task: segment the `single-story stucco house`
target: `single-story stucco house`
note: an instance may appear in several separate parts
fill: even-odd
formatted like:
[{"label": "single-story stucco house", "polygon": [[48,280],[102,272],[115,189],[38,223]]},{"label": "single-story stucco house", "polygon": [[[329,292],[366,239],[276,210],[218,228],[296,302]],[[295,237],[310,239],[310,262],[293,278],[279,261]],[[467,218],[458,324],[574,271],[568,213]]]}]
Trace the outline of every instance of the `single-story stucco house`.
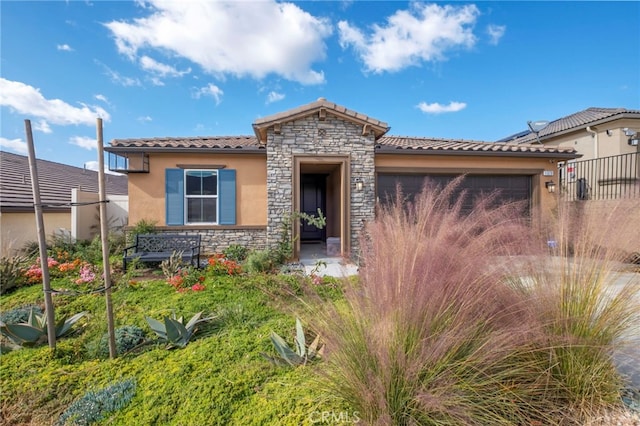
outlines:
[{"label": "single-story stucco house", "polygon": [[[53,234],[74,240],[90,240],[98,232],[97,205],[75,205],[98,201],[98,172],[86,169],[40,159],[36,159],[45,233],[48,238]],[[36,242],[38,238],[36,223],[31,177],[28,157],[21,155],[0,151],[0,256],[12,256],[29,243]],[[112,224],[123,226],[127,220],[127,176],[106,174],[105,180],[108,201],[107,212]]]},{"label": "single-story stucco house", "polygon": [[320,98],[316,101],[284,112],[258,119],[253,124],[254,136],[191,137],[113,140],[105,150],[110,153],[110,169],[129,173],[129,224],[133,225],[142,219],[155,221],[161,232],[198,233],[202,235],[204,252],[214,252],[225,248],[230,244],[240,244],[257,248],[275,244],[279,239],[283,220],[294,211],[315,212],[320,207],[328,220],[325,229],[304,226],[293,229],[296,237],[295,254],[299,253],[300,241],[333,239],[339,242],[340,252],[347,257],[357,251],[358,238],[365,222],[374,219],[376,204],[401,183],[406,193],[419,190],[425,177],[438,177],[441,181],[463,174],[467,175],[463,184],[472,193],[499,189],[505,200],[526,200],[532,221],[546,216],[556,204],[555,196],[548,190],[557,169],[556,163],[580,157],[574,148],[549,147],[538,144],[510,144],[408,137],[386,136],[389,126],[384,122]]},{"label": "single-story stucco house", "polygon": [[538,142],[547,146],[564,147],[574,147],[582,156],[581,161],[638,152],[640,148],[640,110],[632,110],[624,108],[609,108],[591,107],[584,110],[551,121],[536,133],[531,130],[527,130],[504,138],[497,142],[504,142],[530,144]]},{"label": "single-story stucco house", "polygon": [[541,128],[533,128],[502,139],[497,142],[519,143],[526,144],[539,143],[545,146],[562,148],[567,147],[575,148],[582,156],[578,162],[568,161],[558,163],[558,181],[563,193],[571,200],[601,200],[640,197],[640,110],[632,110],[624,108],[606,108],[592,107],[549,122],[541,122]]}]

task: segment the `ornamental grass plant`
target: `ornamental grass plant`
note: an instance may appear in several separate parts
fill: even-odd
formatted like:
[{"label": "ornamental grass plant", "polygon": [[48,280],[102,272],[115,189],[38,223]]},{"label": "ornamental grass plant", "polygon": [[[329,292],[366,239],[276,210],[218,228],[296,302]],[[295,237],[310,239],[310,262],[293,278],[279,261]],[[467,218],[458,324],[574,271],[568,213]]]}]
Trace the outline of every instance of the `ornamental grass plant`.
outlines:
[{"label": "ornamental grass plant", "polygon": [[[368,224],[361,245],[360,281],[346,289],[344,301],[324,310],[319,328],[327,346],[328,371],[325,380],[334,393],[355,410],[367,425],[395,425],[578,424],[591,414],[620,405],[619,394],[622,382],[612,362],[612,351],[636,322],[638,309],[631,294],[638,289],[625,285],[618,295],[611,296],[607,278],[618,248],[604,245],[597,237],[611,235],[600,229],[585,236],[586,210],[577,215],[561,210],[552,226],[537,224],[524,217],[522,204],[497,204],[497,193],[477,199],[468,213],[469,198],[458,190],[459,180],[443,188],[427,184],[420,196],[407,203],[399,190],[396,200],[378,211],[376,221]],[[562,252],[550,252],[547,242],[552,233]],[[583,238],[572,236],[579,229]],[[580,226],[570,224],[579,217]]]},{"label": "ornamental grass plant", "polygon": [[[564,399],[566,406],[578,423],[583,423],[599,411],[613,409],[620,405],[621,391],[626,384],[613,362],[614,357],[638,351],[637,341],[640,330],[640,280],[638,274],[625,273],[628,256],[640,248],[640,229],[637,224],[640,213],[640,200],[619,200],[615,201],[594,201],[586,203],[560,202],[556,221],[545,229],[547,233],[537,240],[543,242],[550,239],[554,242],[550,255],[540,258],[525,258],[520,268],[521,274],[513,287],[527,296],[530,311],[542,326],[548,345],[538,354],[549,360],[549,372],[552,380],[557,383],[561,390],[556,397]],[[635,338],[636,346],[631,346]]]}]

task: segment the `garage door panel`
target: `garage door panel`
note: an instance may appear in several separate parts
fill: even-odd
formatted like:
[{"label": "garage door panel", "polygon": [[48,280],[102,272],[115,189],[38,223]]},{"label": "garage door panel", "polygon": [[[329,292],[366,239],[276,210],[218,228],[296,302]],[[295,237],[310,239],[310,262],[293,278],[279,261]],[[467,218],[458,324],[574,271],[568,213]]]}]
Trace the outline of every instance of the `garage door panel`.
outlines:
[{"label": "garage door panel", "polygon": [[[531,176],[525,175],[466,175],[454,195],[455,199],[464,191],[466,195],[463,204],[463,211],[470,211],[477,197],[490,194],[497,190],[496,203],[518,202],[523,201],[526,205],[526,214],[529,215],[531,199]],[[457,177],[456,175],[403,174],[395,174],[379,173],[377,183],[377,194],[380,201],[385,204],[395,199],[396,187],[400,185],[405,199],[411,201],[416,194],[420,193],[427,179],[438,187],[443,187]]]}]

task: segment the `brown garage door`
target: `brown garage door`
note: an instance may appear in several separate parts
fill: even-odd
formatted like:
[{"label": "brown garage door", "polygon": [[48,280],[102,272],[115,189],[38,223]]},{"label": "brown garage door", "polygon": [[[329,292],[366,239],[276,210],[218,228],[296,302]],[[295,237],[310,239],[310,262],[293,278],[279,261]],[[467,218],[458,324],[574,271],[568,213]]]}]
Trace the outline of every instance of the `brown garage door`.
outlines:
[{"label": "brown garage door", "polygon": [[[525,175],[466,175],[459,188],[459,192],[465,190],[467,195],[463,207],[464,211],[471,211],[473,204],[473,200],[478,196],[498,190],[496,202],[501,203],[517,201],[524,201],[526,213],[529,216],[531,201],[531,176]],[[379,173],[377,177],[377,194],[380,202],[385,203],[393,199],[398,184],[400,184],[403,192],[407,199],[411,199],[421,191],[426,178],[440,186],[444,186],[457,176],[453,175],[429,174],[401,174]]]}]

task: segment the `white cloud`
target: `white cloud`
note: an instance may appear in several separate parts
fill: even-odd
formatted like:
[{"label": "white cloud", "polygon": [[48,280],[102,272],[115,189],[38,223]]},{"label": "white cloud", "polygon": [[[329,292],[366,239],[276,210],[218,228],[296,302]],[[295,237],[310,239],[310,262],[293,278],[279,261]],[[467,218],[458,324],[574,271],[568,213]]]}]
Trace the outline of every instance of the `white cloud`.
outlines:
[{"label": "white cloud", "polygon": [[97,100],[99,100],[109,105],[110,105],[110,103],[106,96],[105,96],[101,94],[97,94],[93,97]]},{"label": "white cloud", "polygon": [[326,47],[324,39],[332,33],[332,27],[328,20],[313,16],[294,4],[270,0],[255,2],[222,2],[202,0],[184,2],[153,0],[147,3],[148,16],[128,21],[111,21],[104,25],[113,33],[118,51],[134,60],[141,49],[153,49],[158,52],[183,57],[202,67],[206,72],[216,75],[250,76],[259,80],[269,74],[279,75],[287,79],[305,84],[318,84],[324,82],[324,72],[311,69],[312,63],[326,59]]},{"label": "white cloud", "polygon": [[89,137],[79,136],[73,136],[69,139],[69,143],[77,146],[87,150],[97,149],[97,140]]},{"label": "white cloud", "polygon": [[57,46],[57,50],[63,51],[67,51],[70,52],[74,50],[72,47],[67,44],[58,44]]},{"label": "white cloud", "polygon": [[165,83],[158,77],[152,77],[149,79],[154,86],[165,86]]},{"label": "white cloud", "polygon": [[191,72],[191,67],[184,71],[180,71],[173,67],[169,65],[161,63],[146,55],[140,58],[140,64],[143,70],[151,72],[161,77],[179,77],[183,75],[187,74]]},{"label": "white cloud", "polygon": [[37,130],[43,131],[50,130],[49,124],[62,125],[95,125],[96,118],[100,117],[107,122],[111,119],[108,112],[99,106],[91,106],[81,103],[79,107],[75,107],[59,99],[46,99],[38,89],[21,82],[11,81],[0,77],[0,105],[8,107],[18,113],[41,119],[36,125]]},{"label": "white cloud", "polygon": [[106,75],[108,76],[113,83],[126,87],[137,86],[141,86],[141,83],[139,79],[124,76],[116,71],[113,70],[104,64],[100,64],[104,67]]},{"label": "white cloud", "polygon": [[476,38],[473,33],[473,27],[479,14],[478,8],[474,5],[456,6],[418,3],[413,2],[409,10],[399,10],[388,18],[385,26],[373,24],[368,34],[344,20],[338,23],[340,45],[344,48],[352,46],[364,63],[367,70],[378,73],[386,71],[398,71],[409,66],[419,65],[423,62],[437,61],[446,59],[446,53],[455,48],[462,47],[469,48],[475,44]]},{"label": "white cloud", "polygon": [[416,107],[425,113],[430,114],[436,114],[461,111],[462,109],[466,108],[467,104],[462,102],[458,102],[452,101],[447,105],[443,105],[439,103],[434,103],[428,104],[424,102],[420,102]]},{"label": "white cloud", "polygon": [[137,118],[138,121],[144,123],[151,122],[153,120],[152,117],[148,116],[141,116]]},{"label": "white cloud", "polygon": [[489,35],[490,39],[490,44],[497,45],[501,38],[502,38],[506,31],[506,26],[494,25],[488,25],[487,28],[487,34]]},{"label": "white cloud", "polygon": [[268,104],[282,100],[285,98],[285,94],[280,93],[273,91],[272,91],[268,93],[266,103]]},{"label": "white cloud", "polygon": [[52,133],[52,131],[48,123],[44,120],[39,120],[35,122],[33,126],[34,130],[39,131],[43,133]]},{"label": "white cloud", "polygon": [[28,148],[26,143],[20,139],[8,139],[0,136],[0,147],[8,148],[10,150],[20,154],[28,154]]},{"label": "white cloud", "polygon": [[214,98],[216,102],[216,105],[219,105],[221,101],[221,98],[224,93],[220,88],[213,84],[210,83],[206,86],[196,90],[193,95],[197,99],[203,96],[210,96]]}]

